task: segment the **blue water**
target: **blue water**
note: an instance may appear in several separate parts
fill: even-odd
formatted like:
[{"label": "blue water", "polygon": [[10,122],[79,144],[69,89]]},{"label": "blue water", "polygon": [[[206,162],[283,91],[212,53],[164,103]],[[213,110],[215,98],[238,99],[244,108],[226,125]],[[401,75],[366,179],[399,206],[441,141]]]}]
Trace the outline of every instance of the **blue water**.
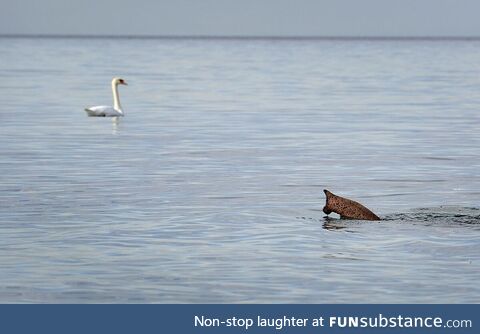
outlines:
[{"label": "blue water", "polygon": [[[152,39],[0,38],[0,303],[356,303],[479,303],[480,297],[480,40]],[[362,203],[384,218],[381,222],[343,221],[333,214],[327,219],[321,210],[324,204],[323,188]],[[88,118],[83,107],[111,103],[110,79],[121,75],[130,85],[119,89],[126,116],[117,122],[107,118]]]}]

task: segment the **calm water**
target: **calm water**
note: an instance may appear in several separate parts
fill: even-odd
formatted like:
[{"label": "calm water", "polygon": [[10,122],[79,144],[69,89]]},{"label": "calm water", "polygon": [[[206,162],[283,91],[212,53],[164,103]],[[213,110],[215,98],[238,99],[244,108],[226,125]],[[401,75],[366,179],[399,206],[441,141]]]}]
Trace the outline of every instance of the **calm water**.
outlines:
[{"label": "calm water", "polygon": [[[394,41],[340,40],[48,39],[2,38],[0,48],[0,302],[94,303],[214,303],[312,303],[363,302],[440,303],[480,303],[480,40]],[[358,200],[386,219],[379,223],[325,219],[323,189]],[[130,85],[119,89],[126,117],[116,123],[107,118],[87,118],[83,107],[111,103],[110,79],[121,75]]]}]

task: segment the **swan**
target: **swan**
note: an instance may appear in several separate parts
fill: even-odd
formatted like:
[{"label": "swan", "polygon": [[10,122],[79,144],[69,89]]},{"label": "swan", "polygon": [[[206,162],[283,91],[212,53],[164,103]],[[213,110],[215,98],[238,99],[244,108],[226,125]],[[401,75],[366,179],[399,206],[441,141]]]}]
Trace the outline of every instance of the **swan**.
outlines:
[{"label": "swan", "polygon": [[89,107],[84,109],[90,117],[113,117],[124,116],[124,113],[120,104],[118,89],[118,85],[127,85],[127,83],[121,78],[116,77],[112,79],[111,84],[113,94],[114,106],[97,106]]}]

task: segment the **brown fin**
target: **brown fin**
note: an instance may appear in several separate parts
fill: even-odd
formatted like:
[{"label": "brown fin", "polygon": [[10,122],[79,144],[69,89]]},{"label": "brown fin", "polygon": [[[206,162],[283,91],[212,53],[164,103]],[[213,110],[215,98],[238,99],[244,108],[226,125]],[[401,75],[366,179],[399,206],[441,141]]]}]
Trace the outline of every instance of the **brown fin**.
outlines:
[{"label": "brown fin", "polygon": [[322,211],[328,215],[332,212],[339,214],[341,218],[346,219],[373,220],[381,220],[378,216],[370,210],[361,204],[357,202],[344,197],[338,196],[325,189],[324,192],[326,196],[326,204]]},{"label": "brown fin", "polygon": [[324,207],[323,208],[323,212],[328,215],[329,214],[334,211],[330,208],[329,204],[329,200],[334,196],[333,193],[332,193],[326,189],[323,190],[326,196],[326,203]]}]

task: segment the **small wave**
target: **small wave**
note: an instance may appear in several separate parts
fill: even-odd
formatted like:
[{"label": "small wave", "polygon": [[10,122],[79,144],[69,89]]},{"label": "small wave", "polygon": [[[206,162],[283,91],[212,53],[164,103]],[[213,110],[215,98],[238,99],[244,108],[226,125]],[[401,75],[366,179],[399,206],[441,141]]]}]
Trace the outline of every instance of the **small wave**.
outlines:
[{"label": "small wave", "polygon": [[[344,219],[328,216],[323,216],[323,218],[315,217],[316,218],[301,216],[297,216],[296,219],[321,221],[325,229],[332,230],[339,230],[365,223],[371,224],[376,223],[381,223],[386,221],[390,222],[409,223],[421,223],[427,225],[444,225],[448,226],[471,225],[480,226],[480,208],[471,207],[439,206],[441,207],[421,208],[415,209],[409,212],[381,215],[381,221],[377,222],[373,222],[353,219]],[[314,211],[322,211],[320,210],[311,210]]]},{"label": "small wave", "polygon": [[392,221],[415,222],[423,222],[439,224],[454,225],[452,224],[480,225],[480,208],[447,206],[440,206],[442,207],[424,208],[416,209],[410,212],[390,214],[383,217],[384,220]]}]

